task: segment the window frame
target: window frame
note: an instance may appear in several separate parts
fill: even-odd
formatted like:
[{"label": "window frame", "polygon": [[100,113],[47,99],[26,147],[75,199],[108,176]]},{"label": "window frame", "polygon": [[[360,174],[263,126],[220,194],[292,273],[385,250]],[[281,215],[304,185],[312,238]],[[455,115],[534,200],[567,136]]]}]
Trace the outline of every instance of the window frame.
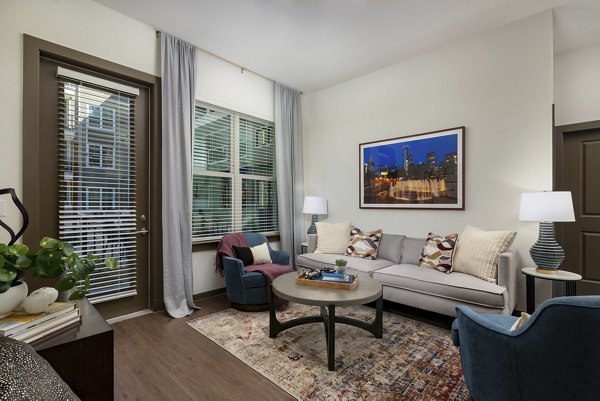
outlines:
[{"label": "window frame", "polygon": [[[240,129],[240,119],[262,124],[273,126],[273,136],[271,142],[265,139],[265,143],[255,144],[257,146],[273,145],[273,160],[275,165],[276,153],[274,127],[274,122],[209,103],[205,101],[196,100],[194,107],[195,109],[199,107],[209,109],[228,114],[231,122],[230,131],[230,161],[229,172],[212,171],[195,169],[192,160],[192,204],[194,200],[194,176],[219,177],[231,178],[230,192],[231,200],[230,210],[231,216],[231,232],[237,232],[242,231],[243,225],[243,180],[274,182],[276,191],[275,204],[278,200],[276,166],[274,165],[272,176],[240,173],[240,140],[241,136]],[[217,235],[201,237],[195,237],[192,232],[192,244],[199,244],[214,243],[220,241],[223,235]],[[277,229],[270,231],[259,231],[267,237],[279,236],[279,211],[277,205]],[[194,117],[193,130],[193,142],[195,139],[196,121]],[[191,155],[193,160],[194,154]],[[258,136],[254,140],[258,140]],[[192,148],[194,152],[194,146]]]}]

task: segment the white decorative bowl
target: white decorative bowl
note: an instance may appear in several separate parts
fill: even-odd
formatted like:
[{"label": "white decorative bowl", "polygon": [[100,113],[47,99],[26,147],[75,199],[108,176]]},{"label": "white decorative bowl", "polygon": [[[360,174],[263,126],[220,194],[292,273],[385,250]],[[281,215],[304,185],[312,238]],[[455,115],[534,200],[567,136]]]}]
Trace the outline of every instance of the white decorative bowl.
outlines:
[{"label": "white decorative bowl", "polygon": [[0,318],[5,317],[9,315],[16,309],[20,306],[23,301],[27,296],[28,290],[27,284],[21,281],[19,284],[14,286],[10,288],[5,292],[0,294]]}]

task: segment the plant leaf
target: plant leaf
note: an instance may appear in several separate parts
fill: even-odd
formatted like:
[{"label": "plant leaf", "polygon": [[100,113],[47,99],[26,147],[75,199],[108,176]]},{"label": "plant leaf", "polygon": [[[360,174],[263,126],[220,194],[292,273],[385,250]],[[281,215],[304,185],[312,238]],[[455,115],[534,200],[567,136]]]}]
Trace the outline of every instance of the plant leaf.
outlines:
[{"label": "plant leaf", "polygon": [[10,253],[17,256],[23,256],[27,254],[29,250],[28,246],[27,246],[23,244],[14,244],[8,247],[9,254]]},{"label": "plant leaf", "polygon": [[38,255],[36,261],[37,272],[40,277],[47,278],[54,278],[59,276],[63,271],[61,261],[62,263],[62,255],[58,252],[43,252]]},{"label": "plant leaf", "polygon": [[3,282],[11,282],[16,278],[17,274],[18,273],[14,270],[9,270],[4,268],[0,268],[0,281]]},{"label": "plant leaf", "polygon": [[17,272],[13,270],[9,270],[5,268],[0,268],[0,282],[7,282],[9,283],[13,281],[16,277],[17,276]]},{"label": "plant leaf", "polygon": [[0,245],[0,253],[5,253],[7,251],[8,247],[6,244],[2,243]]},{"label": "plant leaf", "polygon": [[75,285],[76,284],[76,280],[72,277],[65,277],[65,278],[61,280],[55,284],[55,289],[60,292],[65,291],[72,289]]},{"label": "plant leaf", "polygon": [[89,290],[90,286],[90,278],[88,277],[86,277],[84,284],[84,290],[87,292]]},{"label": "plant leaf", "polygon": [[86,292],[82,290],[77,290],[69,296],[69,300],[72,301],[79,300],[84,298],[86,294]]},{"label": "plant leaf", "polygon": [[112,270],[117,268],[118,266],[118,262],[116,259],[112,258],[107,258],[105,261],[105,265],[108,269]]},{"label": "plant leaf", "polygon": [[5,259],[3,255],[0,255],[0,268],[3,268],[5,264]]},{"label": "plant leaf", "polygon": [[0,280],[0,294],[6,292],[10,287],[11,289],[11,282],[1,282]]},{"label": "plant leaf", "polygon": [[32,261],[29,257],[25,256],[19,256],[15,262],[16,269],[17,268],[23,270],[31,266],[32,265]]},{"label": "plant leaf", "polygon": [[74,252],[74,247],[69,243],[63,242],[61,246],[61,248],[63,252],[66,256],[71,256],[75,251]]},{"label": "plant leaf", "polygon": [[45,249],[51,249],[60,248],[62,243],[58,240],[50,237],[43,237],[40,242],[40,246]]}]

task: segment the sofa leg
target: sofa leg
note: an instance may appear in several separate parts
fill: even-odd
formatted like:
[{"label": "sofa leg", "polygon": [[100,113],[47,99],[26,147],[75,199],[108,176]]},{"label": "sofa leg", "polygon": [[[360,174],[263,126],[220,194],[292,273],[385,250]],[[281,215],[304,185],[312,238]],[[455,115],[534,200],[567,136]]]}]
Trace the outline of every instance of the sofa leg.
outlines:
[{"label": "sofa leg", "polygon": [[256,312],[269,310],[269,304],[258,304],[254,305],[250,304],[239,304],[232,302],[231,303],[231,307],[237,310],[238,310],[246,312]]}]

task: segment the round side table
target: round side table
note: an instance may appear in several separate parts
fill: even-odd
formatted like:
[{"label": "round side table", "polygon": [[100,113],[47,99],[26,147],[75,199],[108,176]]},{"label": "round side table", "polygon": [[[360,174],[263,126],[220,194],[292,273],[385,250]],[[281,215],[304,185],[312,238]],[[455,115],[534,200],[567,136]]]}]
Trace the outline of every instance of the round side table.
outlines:
[{"label": "round side table", "polygon": [[551,274],[543,272],[534,267],[521,268],[521,272],[526,275],[526,303],[527,313],[533,313],[535,309],[535,279],[538,278],[548,280],[565,282],[567,296],[572,296],[576,294],[576,282],[582,279],[581,275],[575,273],[562,270],[558,270],[556,274]]}]

